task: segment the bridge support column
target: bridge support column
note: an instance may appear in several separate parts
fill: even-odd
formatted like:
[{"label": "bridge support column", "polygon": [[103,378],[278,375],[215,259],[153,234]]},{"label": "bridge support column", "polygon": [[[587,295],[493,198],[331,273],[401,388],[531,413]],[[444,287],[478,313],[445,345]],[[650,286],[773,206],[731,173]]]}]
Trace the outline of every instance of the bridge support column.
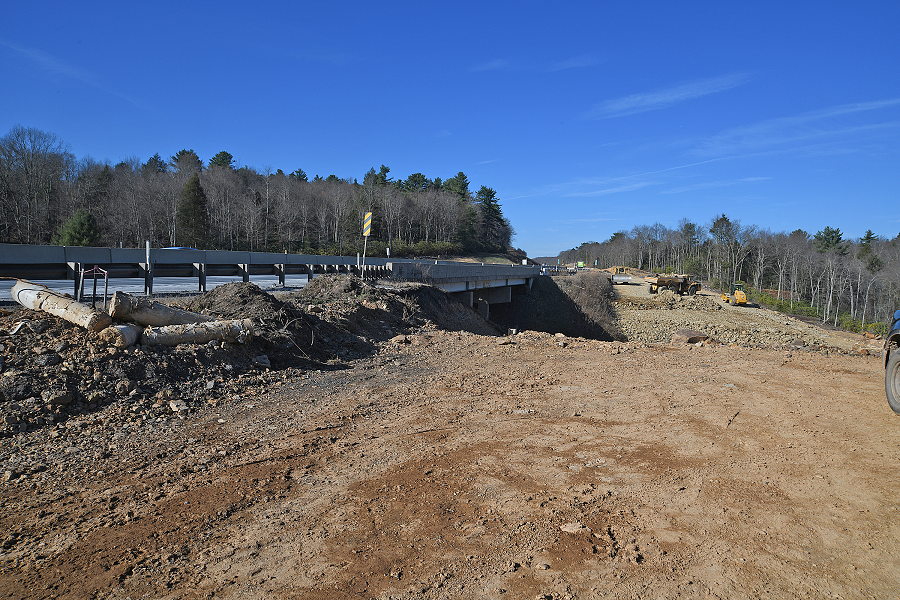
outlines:
[{"label": "bridge support column", "polygon": [[153,270],[152,263],[139,263],[139,269],[143,276],[144,282],[144,293],[148,298],[152,297],[153,291]]},{"label": "bridge support column", "polygon": [[198,281],[199,291],[204,293],[207,291],[206,280],[206,263],[193,263],[194,270],[194,274],[198,277]]},{"label": "bridge support column", "polygon": [[73,273],[74,285],[75,285],[73,297],[79,302],[81,301],[81,292],[84,269],[83,263],[69,262],[67,264],[69,270]]},{"label": "bridge support column", "polygon": [[149,240],[146,243],[146,251],[145,256],[146,262],[141,264],[142,270],[143,268],[145,294],[148,298],[152,298],[153,290],[153,270],[154,272],[153,263],[151,257],[151,246]]},{"label": "bridge support column", "polygon": [[238,270],[242,277],[242,282],[249,282],[249,264],[238,264]]},{"label": "bridge support column", "polygon": [[485,319],[489,319],[489,302],[481,298],[477,299],[477,308],[480,315]]}]

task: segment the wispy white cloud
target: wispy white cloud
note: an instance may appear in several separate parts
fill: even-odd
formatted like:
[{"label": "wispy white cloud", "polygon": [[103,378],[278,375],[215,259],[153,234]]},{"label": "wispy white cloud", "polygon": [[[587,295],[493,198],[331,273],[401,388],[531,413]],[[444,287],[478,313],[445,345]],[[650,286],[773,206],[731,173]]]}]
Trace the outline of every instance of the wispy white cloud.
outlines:
[{"label": "wispy white cloud", "polygon": [[[506,198],[507,201],[536,197],[584,197],[599,196],[636,190],[651,185],[658,185],[660,182],[642,181],[634,181],[637,179],[654,175],[720,161],[727,160],[733,157],[720,157],[646,172],[629,174],[616,177],[592,178],[585,178],[543,186],[531,193]],[[629,182],[618,185],[613,185],[617,182]]]},{"label": "wispy white cloud", "polygon": [[88,84],[94,86],[98,85],[96,76],[89,72],[78,68],[50,54],[38,49],[20,46],[6,40],[0,39],[0,46],[4,46],[15,52],[29,62],[54,75],[62,75]]},{"label": "wispy white cloud", "polygon": [[652,92],[637,94],[603,102],[594,106],[584,117],[590,119],[601,119],[625,116],[665,108],[678,103],[734,88],[747,82],[750,77],[746,74],[733,74],[724,76],[686,83]]},{"label": "wispy white cloud", "polygon": [[445,129],[440,129],[434,136],[440,138],[444,137],[448,137],[452,136],[452,134],[449,130]]},{"label": "wispy white cloud", "polygon": [[597,217],[595,218],[587,218],[567,220],[560,220],[554,221],[555,223],[566,224],[592,223],[618,221],[621,220],[621,217]]},{"label": "wispy white cloud", "polygon": [[579,68],[584,68],[592,66],[598,63],[600,61],[596,56],[589,54],[577,56],[554,64],[549,68],[550,72]]},{"label": "wispy white cloud", "polygon": [[868,135],[900,126],[900,121],[894,120],[872,123],[846,122],[851,116],[900,107],[900,98],[842,105],[803,113],[797,115],[766,120],[747,126],[728,129],[702,141],[695,151],[702,155],[716,155],[751,152],[799,143],[807,144],[812,140],[845,139],[856,138],[862,134]]},{"label": "wispy white cloud", "polygon": [[662,194],[673,194],[700,190],[738,185],[744,183],[766,180],[771,179],[770,177],[748,177],[729,181],[715,181],[699,183],[681,187],[666,190],[659,192]]},{"label": "wispy white cloud", "polygon": [[489,159],[491,160],[487,160],[481,161],[475,164],[481,164],[479,165],[494,163],[494,162],[498,162],[501,159]]},{"label": "wispy white cloud", "polygon": [[30,63],[54,76],[63,76],[80,82],[106,93],[117,97],[141,108],[149,108],[142,103],[119,92],[109,89],[102,84],[99,77],[93,73],[82,69],[46,52],[38,49],[21,46],[0,38],[0,45],[10,49]]},{"label": "wispy white cloud", "polygon": [[574,197],[592,197],[625,192],[636,190],[652,184],[649,182],[637,182],[635,183],[627,184],[610,188],[605,188],[581,192],[573,192],[564,195]]},{"label": "wispy white cloud", "polygon": [[471,72],[479,72],[497,70],[505,69],[510,66],[508,61],[504,59],[497,59],[486,63],[469,68]]}]

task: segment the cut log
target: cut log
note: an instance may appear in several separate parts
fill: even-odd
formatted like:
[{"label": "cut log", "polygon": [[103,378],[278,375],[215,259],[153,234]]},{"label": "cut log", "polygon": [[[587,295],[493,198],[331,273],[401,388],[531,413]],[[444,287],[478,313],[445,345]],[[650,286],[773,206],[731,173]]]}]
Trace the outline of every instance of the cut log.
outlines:
[{"label": "cut log", "polygon": [[212,317],[193,312],[171,307],[146,299],[133,296],[123,292],[118,291],[113,294],[108,311],[113,318],[119,320],[131,320],[139,324],[147,326],[158,326],[186,324],[213,321]]},{"label": "cut log", "polygon": [[110,316],[87,305],[78,302],[69,296],[52,291],[45,286],[36,284],[20,279],[13,287],[10,292],[13,298],[21,305],[34,310],[43,311],[66,320],[94,332],[99,332],[106,328],[112,321]]},{"label": "cut log", "polygon": [[253,331],[251,319],[242,320],[214,321],[198,323],[157,327],[148,327],[144,330],[143,337],[144,342],[150,345],[173,346],[189,343],[201,344],[211,341],[220,341],[244,343],[253,337]]},{"label": "cut log", "polygon": [[100,336],[101,340],[107,344],[120,348],[126,348],[137,343],[143,332],[143,328],[137,325],[125,324],[127,325],[113,325],[101,331]]}]

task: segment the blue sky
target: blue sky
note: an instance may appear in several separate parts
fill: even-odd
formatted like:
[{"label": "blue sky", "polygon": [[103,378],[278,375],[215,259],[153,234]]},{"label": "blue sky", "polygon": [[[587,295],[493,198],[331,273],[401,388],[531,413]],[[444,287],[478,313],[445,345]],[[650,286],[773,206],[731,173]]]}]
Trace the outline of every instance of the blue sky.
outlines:
[{"label": "blue sky", "polygon": [[75,156],[115,162],[135,156],[144,161],[157,152],[167,158],[183,148],[194,149],[204,161],[224,149],[241,165],[361,179],[368,168],[386,164],[396,178],[416,172],[444,179],[465,171],[473,187],[492,186],[517,233],[513,243],[533,256],[545,256],[646,223],[675,227],[682,217],[705,225],[719,214],[775,232],[840,227],[846,237],[859,238],[867,229],[891,239],[900,233],[900,37],[900,2],[779,2],[446,2],[118,3],[12,2],[5,3],[0,31],[0,136],[17,124],[52,132],[69,144]]}]

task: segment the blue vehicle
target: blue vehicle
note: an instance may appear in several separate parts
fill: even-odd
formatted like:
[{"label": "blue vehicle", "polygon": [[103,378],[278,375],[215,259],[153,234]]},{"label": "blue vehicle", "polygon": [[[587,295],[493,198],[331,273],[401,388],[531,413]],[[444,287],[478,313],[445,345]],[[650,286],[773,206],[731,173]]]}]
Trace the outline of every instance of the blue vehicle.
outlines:
[{"label": "blue vehicle", "polygon": [[890,330],[885,341],[883,356],[885,365],[885,389],[888,402],[892,410],[896,413],[900,414],[900,309],[894,313]]}]

